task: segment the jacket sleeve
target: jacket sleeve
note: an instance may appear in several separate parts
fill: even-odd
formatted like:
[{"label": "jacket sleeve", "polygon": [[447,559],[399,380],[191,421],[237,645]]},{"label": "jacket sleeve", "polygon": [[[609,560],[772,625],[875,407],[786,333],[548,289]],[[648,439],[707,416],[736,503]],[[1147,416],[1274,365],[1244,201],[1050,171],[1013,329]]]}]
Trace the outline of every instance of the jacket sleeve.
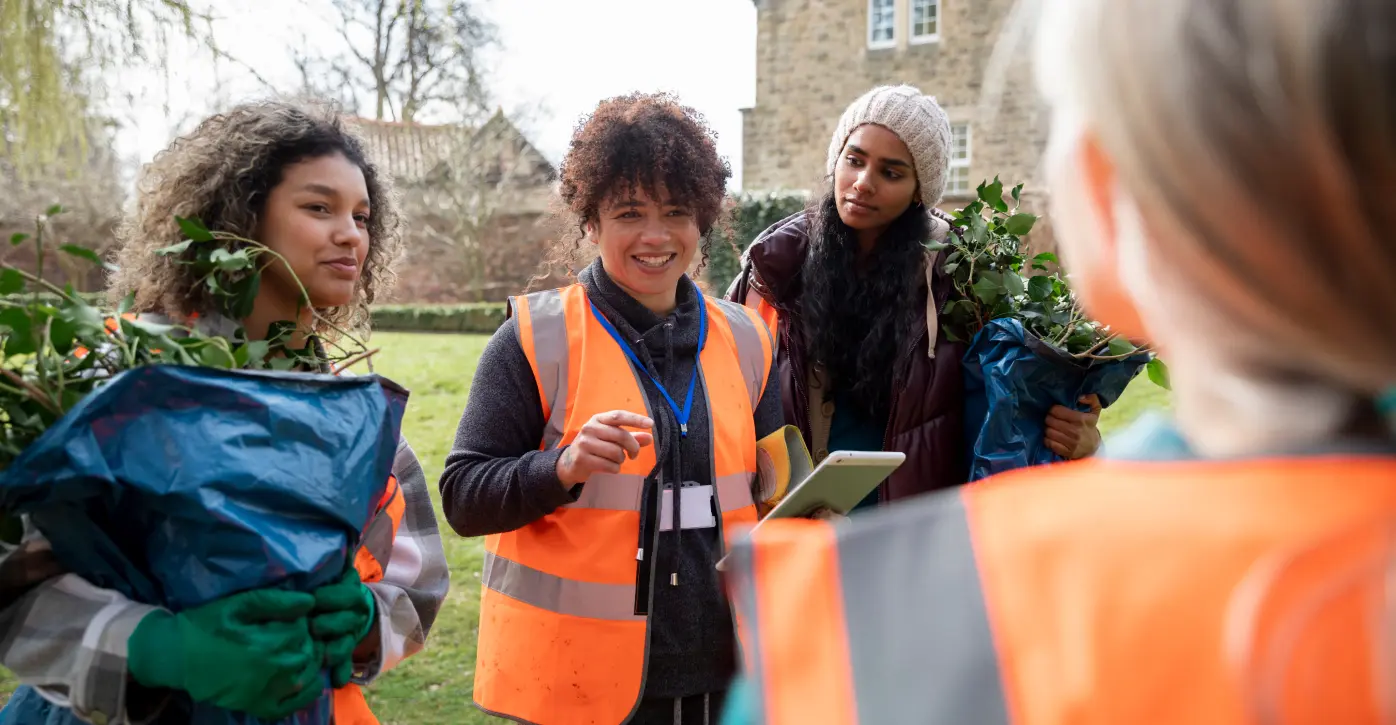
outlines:
[{"label": "jacket sleeve", "polygon": [[48,701],[67,708],[82,722],[139,723],[151,721],[163,707],[168,692],[145,688],[130,680],[127,670],[127,640],[143,618],[158,608],[130,601],[116,591],[99,588],[74,574],[65,572],[57,561],[47,540],[23,517],[23,537],[18,544],[0,543],[0,636],[0,663],[25,683],[36,687]]},{"label": "jacket sleeve", "polygon": [[762,395],[754,412],[754,420],[757,440],[761,440],[785,425],[784,415],[781,394],[780,368],[775,350],[775,343],[772,339],[773,349],[771,365],[767,375],[767,380]]},{"label": "jacket sleeve", "polygon": [[516,530],[575,500],[580,486],[570,492],[562,488],[555,469],[563,448],[540,451],[545,424],[540,396],[528,361],[516,336],[517,324],[511,317],[491,338],[480,358],[465,409],[440,482],[443,511],[452,528],[462,536],[479,536]]},{"label": "jacket sleeve", "polygon": [[376,599],[378,621],[375,626],[378,644],[364,661],[355,661],[355,683],[366,684],[424,648],[425,640],[444,601],[449,587],[449,572],[435,515],[422,466],[406,439],[400,442],[393,468],[404,500],[403,518],[395,535],[381,581],[366,583]]},{"label": "jacket sleeve", "polygon": [[724,296],[726,300],[739,304],[744,304],[749,287],[750,262],[744,253],[741,260],[741,268],[739,273],[732,281]]}]

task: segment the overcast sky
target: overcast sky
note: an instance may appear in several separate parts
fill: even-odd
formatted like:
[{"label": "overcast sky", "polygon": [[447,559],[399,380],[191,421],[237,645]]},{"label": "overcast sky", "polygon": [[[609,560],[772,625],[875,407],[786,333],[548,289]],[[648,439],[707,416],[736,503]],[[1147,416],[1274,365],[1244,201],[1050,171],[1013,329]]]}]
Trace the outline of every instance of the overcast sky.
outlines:
[{"label": "overcast sky", "polygon": [[[526,129],[539,149],[555,162],[561,158],[576,120],[603,98],[635,90],[670,90],[704,114],[719,136],[719,150],[732,161],[735,188],[740,183],[741,119],[739,110],[754,103],[756,14],[752,0],[483,0],[485,12],[498,26],[502,46],[489,84],[505,110],[541,103],[544,111]],[[124,156],[144,162],[167,144],[174,132],[187,129],[216,107],[266,93],[264,81],[289,89],[299,86],[289,47],[327,47],[338,40],[323,0],[242,0],[215,25],[215,39],[224,50],[247,64],[254,72],[226,63],[212,64],[178,41],[173,49],[176,57],[196,59],[175,62],[164,72],[124,73],[116,81],[118,114],[125,124],[117,145]]]}]

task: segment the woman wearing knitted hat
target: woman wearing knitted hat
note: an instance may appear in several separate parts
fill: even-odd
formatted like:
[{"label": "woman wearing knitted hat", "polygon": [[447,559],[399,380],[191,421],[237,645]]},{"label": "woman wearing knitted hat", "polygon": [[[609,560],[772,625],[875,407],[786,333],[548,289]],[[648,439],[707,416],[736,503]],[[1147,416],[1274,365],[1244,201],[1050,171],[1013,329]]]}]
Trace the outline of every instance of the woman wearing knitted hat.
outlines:
[{"label": "woman wearing knitted hat", "polygon": [[[812,207],[778,223],[761,234],[744,255],[743,268],[727,297],[759,309],[778,339],[785,421],[799,427],[817,463],[834,450],[890,450],[905,453],[907,462],[858,508],[964,483],[968,476],[962,425],[963,392],[960,365],[964,347],[938,334],[938,315],[954,288],[925,244],[950,234],[949,217],[934,208],[944,190],[951,136],[948,118],[936,101],[908,85],[877,87],[849,105],[834,131],[827,156],[831,187]],[[1089,395],[1090,413],[1055,407],[1047,420],[1047,445],[1067,459],[1093,454],[1100,440],[1096,427],[1098,401]]]}]

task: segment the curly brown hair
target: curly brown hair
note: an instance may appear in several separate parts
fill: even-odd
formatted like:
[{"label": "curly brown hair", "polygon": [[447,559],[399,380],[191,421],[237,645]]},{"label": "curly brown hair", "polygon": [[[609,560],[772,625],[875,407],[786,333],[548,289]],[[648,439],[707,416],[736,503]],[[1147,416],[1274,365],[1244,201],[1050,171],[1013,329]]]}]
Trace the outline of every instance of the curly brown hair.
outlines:
[{"label": "curly brown hair", "polygon": [[[218,310],[214,299],[190,267],[154,252],[185,239],[175,216],[200,219],[207,228],[252,239],[269,194],[281,181],[285,168],[303,161],[341,154],[363,172],[372,212],[368,221],[370,247],[352,304],[317,311],[318,315],[333,326],[345,329],[367,329],[370,304],[394,282],[393,265],[402,249],[403,221],[391,180],[369,159],[363,142],[338,110],[326,105],[268,100],[244,104],[204,120],[190,133],[177,139],[141,171],[136,209],[117,228],[119,269],[110,276],[109,294],[114,303],[134,292],[136,312],[158,312],[181,317]],[[315,329],[322,337],[333,330]]]},{"label": "curly brown hair", "polygon": [[724,228],[724,199],[731,170],[728,162],[717,154],[716,136],[701,114],[668,93],[634,93],[603,100],[594,111],[579,121],[560,169],[560,197],[572,234],[564,234],[546,253],[544,276],[549,271],[568,274],[583,260],[582,245],[587,226],[598,221],[599,208],[607,199],[640,190],[657,200],[661,186],[675,202],[688,207],[695,216],[702,239],[700,269],[706,264],[714,231]]}]

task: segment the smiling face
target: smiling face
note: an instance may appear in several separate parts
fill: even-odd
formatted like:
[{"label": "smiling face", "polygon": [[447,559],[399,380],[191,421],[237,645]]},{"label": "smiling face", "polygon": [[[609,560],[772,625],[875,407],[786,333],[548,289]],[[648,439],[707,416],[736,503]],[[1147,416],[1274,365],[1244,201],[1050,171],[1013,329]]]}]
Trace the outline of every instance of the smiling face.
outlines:
[{"label": "smiling face", "polygon": [[912,155],[905,144],[896,134],[882,126],[867,124],[855,129],[846,142],[834,172],[834,189],[839,217],[848,226],[874,238],[888,227],[912,205],[919,191]]},{"label": "smiling face", "polygon": [[598,218],[589,229],[593,243],[597,244],[604,269],[610,277],[634,298],[656,313],[663,315],[673,310],[678,282],[692,262],[699,245],[700,233],[696,218],[689,208],[673,201],[662,188],[657,190],[662,200],[654,200],[641,188],[637,187],[609,196],[598,211]]},{"label": "smiling face", "polygon": [[[257,239],[283,257],[308,293],[311,305],[317,309],[351,304],[369,249],[368,219],[371,212],[368,192],[362,170],[339,153],[291,164],[283,169],[281,182],[270,191],[257,230]],[[267,267],[260,297],[267,297],[289,320],[299,297],[299,288],[282,263]]]}]

